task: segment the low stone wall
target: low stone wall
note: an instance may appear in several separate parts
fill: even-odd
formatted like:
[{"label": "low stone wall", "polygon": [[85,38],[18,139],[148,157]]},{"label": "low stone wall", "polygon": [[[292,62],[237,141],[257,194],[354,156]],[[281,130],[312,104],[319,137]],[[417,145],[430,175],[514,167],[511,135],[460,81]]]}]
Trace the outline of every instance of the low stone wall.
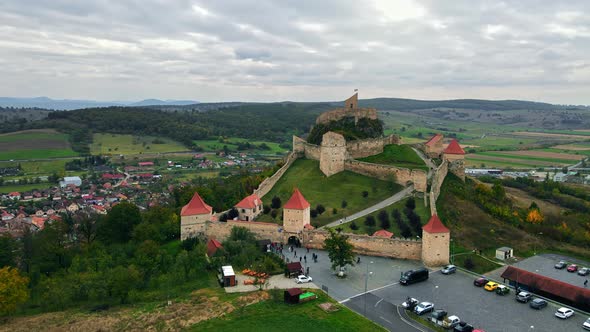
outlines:
[{"label": "low stone wall", "polygon": [[[354,247],[354,252],[360,254],[372,256],[390,257],[400,259],[421,260],[422,245],[421,241],[396,238],[390,238],[374,237],[366,235],[345,234],[349,236],[349,241]],[[302,246],[307,246],[316,249],[323,249],[324,241],[329,235],[328,231],[320,230],[303,231]]]},{"label": "low stone wall", "polygon": [[397,183],[407,187],[408,182],[412,182],[416,191],[422,192],[426,192],[427,186],[427,173],[422,170],[412,170],[405,168],[399,168],[394,166],[369,163],[356,160],[347,160],[345,163],[345,169],[356,173],[384,180],[390,180],[394,175]]},{"label": "low stone wall", "polygon": [[435,170],[432,178],[431,189],[429,195],[430,203],[431,215],[437,214],[436,207],[436,202],[440,194],[440,190],[446,176],[448,172],[448,161],[444,160],[442,164]]},{"label": "low stone wall", "polygon": [[285,160],[285,164],[276,172],[270,177],[262,181],[257,189],[255,189],[253,193],[257,195],[257,196],[261,198],[269,192],[273,187],[276,183],[283,175],[298,157],[296,153],[291,152],[287,156]]},{"label": "low stone wall", "polygon": [[232,227],[243,227],[248,229],[254,233],[258,239],[269,239],[274,242],[286,242],[284,239],[284,233],[280,231],[283,227],[277,224],[260,222],[232,221],[222,222],[215,222],[217,221],[208,222],[206,226],[206,236],[210,238],[215,238],[220,241],[226,240],[230,236]]}]

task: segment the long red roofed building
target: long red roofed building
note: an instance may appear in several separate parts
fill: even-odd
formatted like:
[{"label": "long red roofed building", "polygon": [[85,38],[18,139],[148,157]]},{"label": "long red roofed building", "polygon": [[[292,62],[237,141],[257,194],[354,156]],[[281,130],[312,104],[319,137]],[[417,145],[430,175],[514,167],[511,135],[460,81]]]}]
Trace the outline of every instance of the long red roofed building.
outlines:
[{"label": "long red roofed building", "polygon": [[440,157],[444,147],[443,146],[443,135],[441,134],[437,134],[432,137],[424,144],[425,148],[425,152],[428,157],[435,158]]}]

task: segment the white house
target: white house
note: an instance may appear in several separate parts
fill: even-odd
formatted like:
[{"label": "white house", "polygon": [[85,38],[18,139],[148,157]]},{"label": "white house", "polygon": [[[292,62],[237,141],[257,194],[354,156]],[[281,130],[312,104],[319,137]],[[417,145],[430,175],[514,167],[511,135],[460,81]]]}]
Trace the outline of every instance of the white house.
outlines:
[{"label": "white house", "polygon": [[553,181],[558,182],[565,182],[567,178],[568,175],[564,173],[560,172],[558,173],[556,173],[553,178]]}]

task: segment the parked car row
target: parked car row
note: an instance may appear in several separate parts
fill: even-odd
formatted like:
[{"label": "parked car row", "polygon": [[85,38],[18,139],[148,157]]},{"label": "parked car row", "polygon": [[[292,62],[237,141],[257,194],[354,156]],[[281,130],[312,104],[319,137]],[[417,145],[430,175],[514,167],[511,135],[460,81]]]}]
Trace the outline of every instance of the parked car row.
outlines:
[{"label": "parked car row", "polygon": [[572,273],[577,271],[578,275],[585,276],[587,276],[590,272],[590,268],[586,267],[579,268],[577,264],[572,264],[568,265],[565,261],[560,261],[554,265],[555,270],[556,269],[563,269],[567,267],[567,271]]},{"label": "parked car row", "polygon": [[471,325],[461,320],[458,316],[454,315],[448,316],[446,311],[442,309],[434,309],[434,304],[426,301],[420,302],[415,298],[408,297],[401,305],[404,308],[409,311],[413,311],[416,315],[423,315],[430,312],[431,313],[429,319],[433,323],[446,329],[453,329],[454,332],[486,332],[480,329],[476,329]]}]

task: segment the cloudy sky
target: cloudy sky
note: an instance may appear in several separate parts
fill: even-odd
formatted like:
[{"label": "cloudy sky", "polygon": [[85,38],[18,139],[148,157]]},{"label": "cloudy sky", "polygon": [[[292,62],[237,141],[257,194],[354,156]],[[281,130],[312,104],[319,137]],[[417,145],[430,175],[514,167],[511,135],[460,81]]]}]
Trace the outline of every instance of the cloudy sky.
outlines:
[{"label": "cloudy sky", "polygon": [[570,104],[590,104],[590,0],[511,1],[453,0],[359,0],[209,1],[177,0],[1,0],[0,5],[0,96],[69,98],[107,100],[138,100],[146,98],[185,99],[204,101],[298,101],[343,100],[358,87],[361,98],[388,97],[427,99],[469,98],[534,100]]}]

